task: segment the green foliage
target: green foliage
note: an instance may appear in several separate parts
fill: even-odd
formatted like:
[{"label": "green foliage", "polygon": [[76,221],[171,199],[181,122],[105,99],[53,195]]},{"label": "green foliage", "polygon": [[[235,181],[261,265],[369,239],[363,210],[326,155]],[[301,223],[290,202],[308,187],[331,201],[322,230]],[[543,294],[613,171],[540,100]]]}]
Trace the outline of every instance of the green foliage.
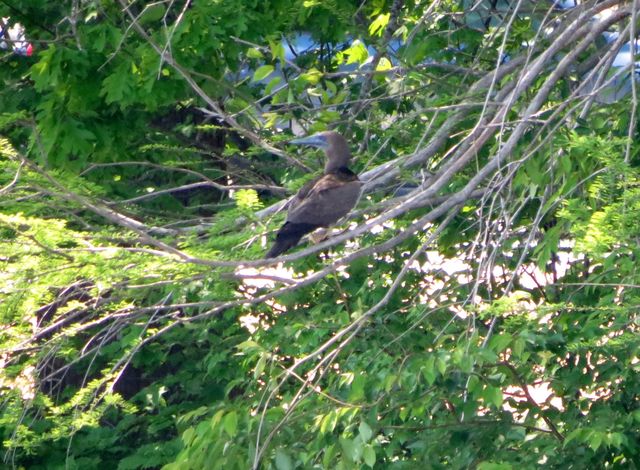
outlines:
[{"label": "green foliage", "polygon": [[256,191],[251,189],[243,189],[236,192],[235,197],[238,207],[242,209],[254,210],[259,208],[263,205],[259,199],[258,195]]},{"label": "green foliage", "polygon": [[[159,2],[80,2],[77,11],[65,3],[21,0],[0,6],[0,16],[23,22],[37,47],[34,57],[0,56],[0,320],[0,429],[6,465],[15,468],[177,469],[316,468],[336,469],[473,468],[636,468],[640,462],[639,294],[640,182],[636,123],[631,118],[629,98],[605,105],[573,97],[582,63],[564,72],[537,113],[522,117],[558,63],[548,62],[523,95],[503,100],[519,69],[473,92],[468,90],[499,63],[532,63],[553,38],[538,31],[545,14],[535,11],[515,15],[509,25],[465,11],[466,2],[317,1],[307,0]],[[358,153],[352,167],[360,173],[400,158],[384,171],[398,176],[365,196],[353,221],[357,227],[389,209],[415,204],[347,242],[266,271],[246,267],[246,260],[260,259],[283,215],[265,218],[259,212],[319,174],[321,154],[285,148],[292,123],[312,132],[339,126]],[[457,196],[506,146],[516,127],[526,121],[519,138],[474,194],[409,231],[442,200]],[[455,174],[426,201],[411,199],[415,187],[429,190],[433,174],[443,175],[456,165]],[[265,150],[267,142],[313,170],[308,173]],[[302,33],[316,42],[307,50],[289,50]],[[488,122],[502,100],[510,106],[499,123]],[[486,139],[465,140],[475,129],[500,131]],[[412,167],[408,164],[439,139],[433,154]],[[472,155],[463,166],[458,157],[471,147]],[[572,43],[553,57],[568,57]],[[329,266],[346,253],[350,262]],[[562,13],[550,11],[551,20],[563,21]],[[453,121],[442,139],[437,131]],[[497,55],[502,45],[511,62]]]}]

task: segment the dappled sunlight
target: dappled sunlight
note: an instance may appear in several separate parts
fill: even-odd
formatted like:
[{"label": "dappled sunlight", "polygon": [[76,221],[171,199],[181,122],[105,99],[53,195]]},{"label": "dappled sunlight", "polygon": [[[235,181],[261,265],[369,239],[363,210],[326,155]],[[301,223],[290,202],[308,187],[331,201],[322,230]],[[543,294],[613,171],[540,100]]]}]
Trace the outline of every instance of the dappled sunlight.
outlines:
[{"label": "dappled sunlight", "polygon": [[[3,465],[12,468],[224,469],[549,468],[630,468],[639,461],[640,307],[640,114],[637,110],[640,3],[625,1],[429,1],[323,2],[319,0],[263,3],[253,1],[47,2],[16,0],[0,3],[0,263],[0,427],[3,431]],[[38,10],[38,22],[19,17]]]},{"label": "dappled sunlight", "polygon": [[[504,395],[517,402],[525,402],[532,400],[531,405],[543,410],[552,407],[560,411],[565,411],[562,399],[556,396],[550,386],[550,383],[545,381],[538,381],[531,384],[527,384],[527,388],[526,393],[521,387],[510,385],[504,389]],[[515,416],[518,416],[518,422],[524,422],[528,415],[529,409],[522,413],[517,408],[512,406],[506,400],[502,406],[506,411],[513,412]]]},{"label": "dappled sunlight", "polygon": [[253,288],[253,291],[247,289],[247,293],[255,292],[259,289],[264,288],[274,288],[277,282],[290,281],[294,281],[294,270],[289,267],[285,267],[283,263],[280,263],[276,266],[269,266],[258,268],[239,267],[234,273],[241,278],[243,283],[247,288]]},{"label": "dappled sunlight", "polygon": [[[29,365],[22,370],[19,375],[13,378],[9,378],[4,373],[0,377],[0,390],[14,390],[18,392],[23,400],[30,401],[35,398],[37,389],[36,370],[35,366]],[[8,365],[9,356],[5,353],[0,356],[0,370],[5,370]]]}]

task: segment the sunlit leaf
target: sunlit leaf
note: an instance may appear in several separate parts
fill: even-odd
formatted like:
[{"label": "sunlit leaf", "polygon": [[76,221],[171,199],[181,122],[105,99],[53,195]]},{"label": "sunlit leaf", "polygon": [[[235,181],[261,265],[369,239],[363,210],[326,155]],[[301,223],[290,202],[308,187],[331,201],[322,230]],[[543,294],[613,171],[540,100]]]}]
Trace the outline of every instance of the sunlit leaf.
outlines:
[{"label": "sunlit leaf", "polygon": [[381,36],[389,21],[390,17],[390,13],[384,13],[386,14],[381,14],[377,16],[375,20],[370,24],[369,29],[369,33],[373,36],[378,35],[376,36]]},{"label": "sunlit leaf", "polygon": [[377,72],[378,71],[384,71],[388,70],[392,68],[392,64],[391,63],[387,58],[383,57],[382,57],[378,63],[376,67]]},{"label": "sunlit leaf", "polygon": [[262,207],[262,204],[259,198],[257,191],[253,189],[241,189],[237,190],[234,197],[238,206],[243,209],[248,209],[253,210]]},{"label": "sunlit leaf", "polygon": [[260,81],[264,79],[273,73],[274,69],[275,68],[271,65],[266,64],[262,66],[257,69],[256,70],[253,75],[252,81]]}]

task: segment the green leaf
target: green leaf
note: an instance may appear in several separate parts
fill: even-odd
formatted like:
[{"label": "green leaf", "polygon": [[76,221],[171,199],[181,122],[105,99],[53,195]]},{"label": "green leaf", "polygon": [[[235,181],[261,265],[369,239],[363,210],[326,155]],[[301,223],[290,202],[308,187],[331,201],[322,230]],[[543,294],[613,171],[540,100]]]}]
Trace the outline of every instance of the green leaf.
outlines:
[{"label": "green leaf", "polygon": [[313,68],[308,71],[308,72],[300,74],[300,79],[307,83],[312,85],[316,85],[320,80],[322,77],[322,73],[318,70],[314,68]]},{"label": "green leaf", "polygon": [[276,468],[279,470],[289,470],[293,469],[293,463],[291,458],[289,454],[282,448],[278,448],[276,451],[276,456],[275,460],[276,464]]},{"label": "green leaf", "polygon": [[335,428],[337,424],[338,417],[335,411],[331,411],[322,419],[320,427],[320,432],[323,434],[332,433]]},{"label": "green leaf", "polygon": [[254,59],[262,59],[265,57],[264,56],[260,49],[256,48],[251,48],[247,50],[247,57]]},{"label": "green leaf", "polygon": [[282,79],[280,76],[274,76],[269,82],[265,88],[265,95],[268,95],[272,93],[274,88],[279,84],[281,83]]},{"label": "green leaf", "polygon": [[243,342],[236,345],[236,348],[243,352],[243,353],[248,354],[254,353],[260,351],[261,353],[265,349],[259,344],[253,340],[247,340]]},{"label": "green leaf", "polygon": [[345,50],[341,53],[344,58],[346,55],[346,64],[350,64],[355,63],[361,64],[365,62],[369,56],[368,50],[364,44],[360,40],[355,40],[348,49]]},{"label": "green leaf", "polygon": [[236,412],[233,411],[225,415],[223,422],[223,427],[226,432],[230,437],[234,437],[237,433],[238,417]]},{"label": "green leaf", "polygon": [[372,435],[372,430],[369,426],[365,421],[362,421],[359,426],[359,432],[363,442],[367,442],[371,439]]},{"label": "green leaf", "polygon": [[189,427],[184,431],[182,435],[182,439],[185,445],[189,445],[195,437],[195,429],[191,427]]},{"label": "green leaf", "polygon": [[510,333],[503,333],[498,335],[494,335],[489,342],[489,347],[497,353],[504,351],[509,345],[512,342],[513,338]]},{"label": "green leaf", "polygon": [[256,82],[264,79],[273,73],[275,69],[272,65],[267,64],[260,67],[255,71],[253,76],[252,81]]},{"label": "green leaf", "polygon": [[524,340],[523,338],[519,338],[514,341],[513,348],[513,352],[514,356],[518,357],[522,356],[523,353],[526,345]]},{"label": "green leaf", "polygon": [[349,400],[354,401],[361,400],[365,398],[365,389],[366,379],[363,375],[359,374],[353,378],[351,385],[351,389],[349,395]]},{"label": "green leaf", "polygon": [[602,432],[598,431],[592,431],[592,432],[589,437],[588,440],[589,445],[593,451],[597,451],[600,446],[602,445],[604,436]]},{"label": "green leaf", "polygon": [[253,375],[255,379],[259,378],[262,374],[264,370],[266,364],[267,358],[267,354],[262,354],[259,359],[254,370],[254,374]]},{"label": "green leaf", "polygon": [[370,445],[366,445],[363,449],[363,457],[365,464],[369,466],[372,469],[375,464],[376,460],[376,456],[375,449]]},{"label": "green leaf", "polygon": [[563,155],[558,158],[558,161],[560,165],[560,167],[565,174],[570,174],[572,170],[572,163],[570,157],[565,155]]},{"label": "green leaf", "polygon": [[146,24],[156,22],[163,18],[165,14],[165,6],[160,3],[153,3],[144,7],[141,15],[139,16],[138,21],[141,24]]},{"label": "green leaf", "polygon": [[285,50],[284,45],[282,41],[275,41],[270,43],[270,48],[273,60],[279,59],[281,63],[285,63]]},{"label": "green leaf", "polygon": [[234,197],[239,208],[243,209],[252,210],[258,209],[262,207],[262,204],[259,198],[257,191],[253,189],[241,189],[236,191]]},{"label": "green leaf", "polygon": [[511,464],[505,463],[500,463],[488,462],[484,461],[486,462],[480,462],[477,467],[478,470],[513,470],[513,466]]},{"label": "green leaf", "polygon": [[493,404],[497,408],[501,408],[503,401],[503,396],[502,391],[499,387],[487,386],[483,392],[483,396],[488,404]]},{"label": "green leaf", "polygon": [[390,19],[390,13],[384,13],[386,14],[381,14],[377,16],[375,20],[370,24],[369,29],[369,33],[373,36],[382,36],[383,33]]},{"label": "green leaf", "polygon": [[132,85],[132,77],[130,71],[129,64],[123,63],[110,75],[105,78],[102,83],[101,95],[105,97],[106,104],[119,103],[121,108],[124,108],[125,104],[123,100],[131,95],[133,90]]},{"label": "green leaf", "polygon": [[432,385],[435,381],[437,377],[437,371],[435,365],[435,357],[431,354],[424,363],[421,369],[422,374],[429,385]]},{"label": "green leaf", "polygon": [[354,462],[358,462],[361,458],[363,453],[363,449],[364,445],[360,439],[348,439],[341,436],[339,440],[345,456],[351,461]]},{"label": "green leaf", "polygon": [[324,468],[329,468],[331,464],[336,453],[337,449],[335,444],[331,444],[325,448],[323,457],[322,462]]}]

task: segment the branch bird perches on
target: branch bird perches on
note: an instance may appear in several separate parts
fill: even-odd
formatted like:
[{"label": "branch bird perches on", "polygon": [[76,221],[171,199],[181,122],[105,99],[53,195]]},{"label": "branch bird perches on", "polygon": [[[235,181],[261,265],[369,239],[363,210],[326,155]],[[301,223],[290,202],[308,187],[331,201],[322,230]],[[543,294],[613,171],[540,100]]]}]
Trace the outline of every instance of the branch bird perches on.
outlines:
[{"label": "branch bird perches on", "polygon": [[348,145],[343,136],[333,131],[326,131],[303,138],[291,140],[290,144],[311,146],[323,149],[327,158],[323,175],[310,181],[302,187],[289,203],[287,219],[276,235],[276,241],[264,258],[272,258],[278,256],[295,246],[304,235],[322,227],[327,227],[333,224],[349,213],[357,203],[361,194],[362,184],[357,175],[348,168],[351,157]]}]

